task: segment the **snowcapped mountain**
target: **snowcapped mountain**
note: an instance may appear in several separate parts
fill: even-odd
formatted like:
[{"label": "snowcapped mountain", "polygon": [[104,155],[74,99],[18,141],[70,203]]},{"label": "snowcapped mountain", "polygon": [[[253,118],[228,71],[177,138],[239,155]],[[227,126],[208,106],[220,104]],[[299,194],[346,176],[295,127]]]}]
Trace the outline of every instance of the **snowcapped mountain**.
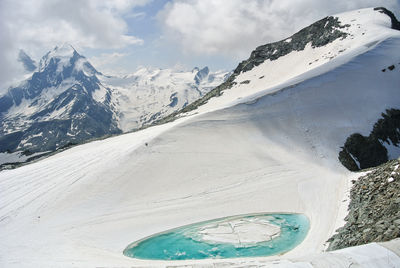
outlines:
[{"label": "snowcapped mountain", "polygon": [[45,55],[40,61],[37,72],[33,73],[32,77],[16,87],[9,89],[6,95],[0,97],[0,122],[1,126],[0,139],[0,152],[26,151],[35,152],[51,151],[70,143],[77,143],[91,138],[120,133],[114,118],[114,114],[109,105],[111,91],[101,84],[96,75],[99,74],[87,60],[77,53],[75,49],[68,45],[57,47]]},{"label": "snowcapped mountain", "polygon": [[[400,82],[400,32],[397,27],[398,23],[387,10],[368,8],[340,14],[326,18],[306,28],[290,38],[257,48],[248,59],[242,62],[226,82],[166,120],[171,122],[130,133],[81,145],[26,166],[0,172],[0,195],[3,201],[0,207],[0,264],[5,267],[94,267],[98,266],[177,267],[254,267],[400,267],[399,240],[387,246],[376,243],[329,253],[324,252],[327,246],[326,242],[338,227],[343,226],[347,210],[351,181],[360,177],[361,173],[352,173],[343,167],[338,158],[346,139],[355,132],[367,137],[384,111],[400,108],[400,97],[398,93]],[[121,253],[132,242],[185,225],[229,216],[268,212],[305,214],[310,221],[310,228],[304,241],[291,251],[273,257],[172,261],[159,261],[128,258]],[[391,134],[391,147],[397,141]],[[246,229],[250,237],[254,230]]]},{"label": "snowcapped mountain", "polygon": [[[117,134],[139,128],[146,124],[150,124],[164,116],[185,106],[224,81],[227,74],[223,72],[211,73],[206,66],[203,70],[195,69],[191,72],[175,72],[171,70],[151,70],[143,69],[130,76],[122,77],[114,77],[106,76],[97,71],[93,66],[70,45],[55,48],[49,52],[41,59],[37,70],[30,78],[14,88],[10,88],[6,94],[0,98],[0,152],[6,158],[5,152],[17,152],[11,157],[14,161],[18,155],[23,160],[32,153],[51,151],[61,147],[108,135]],[[25,53],[21,52],[20,57],[27,66],[33,68],[33,64]]]},{"label": "snowcapped mountain", "polygon": [[228,78],[229,73],[221,71],[212,73],[207,66],[202,69],[196,67],[191,72],[175,71],[171,69],[151,69],[143,68],[131,75],[123,77],[113,77],[101,76],[100,78],[103,83],[109,85],[111,89],[111,103],[116,113],[120,129],[127,131],[147,125],[185,107],[189,104],[198,99],[223,82]]}]

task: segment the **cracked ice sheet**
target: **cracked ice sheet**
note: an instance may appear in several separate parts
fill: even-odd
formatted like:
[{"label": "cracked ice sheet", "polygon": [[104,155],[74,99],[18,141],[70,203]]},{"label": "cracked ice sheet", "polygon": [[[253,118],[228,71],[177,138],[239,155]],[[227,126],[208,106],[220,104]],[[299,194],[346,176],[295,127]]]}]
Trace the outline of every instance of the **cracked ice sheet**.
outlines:
[{"label": "cracked ice sheet", "polygon": [[245,244],[252,244],[256,243],[265,242],[277,237],[280,235],[280,227],[272,224],[261,219],[255,219],[251,221],[244,219],[239,219],[237,220],[220,222],[220,223],[207,226],[203,227],[199,233],[202,234],[202,239],[209,242],[216,243],[220,242],[227,243],[238,244],[236,245]]}]

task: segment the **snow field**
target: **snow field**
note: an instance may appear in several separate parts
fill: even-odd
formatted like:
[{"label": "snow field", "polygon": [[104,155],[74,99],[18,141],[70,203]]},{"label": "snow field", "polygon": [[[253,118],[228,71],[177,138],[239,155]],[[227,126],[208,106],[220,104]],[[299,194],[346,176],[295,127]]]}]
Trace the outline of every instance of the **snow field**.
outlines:
[{"label": "snow field", "polygon": [[[303,74],[293,73],[277,84],[267,84],[252,91],[253,81],[228,91],[191,113],[198,115],[184,117],[174,122],[101,141],[97,141],[73,148],[33,164],[0,173],[0,267],[118,267],[182,265],[186,264],[204,266],[228,262],[216,260],[169,262],[131,259],[121,255],[124,248],[132,242],[162,231],[197,222],[234,215],[271,212],[303,213],[309,217],[311,224],[308,236],[297,248],[283,255],[266,258],[228,260],[232,267],[247,263],[278,267],[339,267],[338,263],[346,267],[355,261],[367,267],[383,267],[400,264],[400,257],[381,245],[373,244],[321,255],[326,246],[325,242],[343,221],[345,210],[342,202],[346,197],[350,179],[355,177],[339,164],[337,155],[347,136],[354,132],[369,133],[373,124],[386,108],[399,108],[400,100],[398,89],[400,82],[399,67],[390,72],[380,72],[383,68],[399,62],[400,34],[389,29],[384,25],[375,29],[385,34],[372,46],[357,43],[345,54],[315,69],[305,69]],[[269,74],[271,66],[262,64],[253,71],[258,74]],[[252,70],[244,75],[252,77]]]}]

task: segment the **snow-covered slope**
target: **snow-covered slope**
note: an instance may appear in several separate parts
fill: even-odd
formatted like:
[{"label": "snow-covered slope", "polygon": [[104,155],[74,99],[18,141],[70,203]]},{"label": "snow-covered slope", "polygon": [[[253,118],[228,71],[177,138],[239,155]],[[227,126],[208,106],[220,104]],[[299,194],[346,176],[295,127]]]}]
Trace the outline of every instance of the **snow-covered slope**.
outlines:
[{"label": "snow-covered slope", "polygon": [[[172,122],[136,132],[78,146],[38,162],[17,169],[0,172],[0,265],[6,267],[97,267],[191,265],[207,266],[249,263],[277,267],[345,267],[358,263],[362,267],[384,267],[400,265],[399,257],[390,250],[374,244],[333,254],[319,255],[326,246],[325,242],[342,222],[345,215],[346,195],[351,180],[359,175],[350,173],[337,161],[337,155],[347,136],[355,132],[367,133],[385,108],[400,108],[400,96],[398,92],[400,81],[400,32],[391,28],[391,22],[388,16],[372,9],[364,9],[338,15],[338,20],[353,24],[345,29],[355,34],[341,37],[322,47],[306,47],[307,51],[294,51],[271,62],[267,61],[244,72],[236,73],[233,88],[225,90],[222,96],[210,99],[207,104]],[[152,234],[187,224],[227,216],[259,212],[287,212],[304,213],[311,220],[311,228],[304,242],[293,250],[281,256],[253,260],[247,259],[168,262],[130,259],[122,255],[124,248],[132,242]],[[280,82],[265,79],[265,84],[260,83],[260,76],[267,76],[283,70],[280,65],[290,61],[287,57],[297,60],[303,69],[287,68],[292,73]],[[322,57],[339,44],[347,44],[346,50],[318,67],[308,64],[313,50]],[[380,70],[394,64],[397,68],[384,72]],[[364,32],[355,33],[359,23]]]},{"label": "snow-covered slope", "polygon": [[[369,8],[340,14],[322,19],[288,38],[278,42],[258,47],[251,55],[249,59],[244,61],[234,70],[233,74],[223,86],[215,90],[230,89],[223,91],[222,97],[212,99],[200,109],[195,112],[208,111],[234,105],[243,101],[242,98],[250,97],[253,99],[278,90],[285,86],[289,86],[329,71],[341,65],[350,59],[369,50],[383,40],[391,37],[393,33],[391,18],[380,11]],[[209,95],[219,95],[221,93]]]}]

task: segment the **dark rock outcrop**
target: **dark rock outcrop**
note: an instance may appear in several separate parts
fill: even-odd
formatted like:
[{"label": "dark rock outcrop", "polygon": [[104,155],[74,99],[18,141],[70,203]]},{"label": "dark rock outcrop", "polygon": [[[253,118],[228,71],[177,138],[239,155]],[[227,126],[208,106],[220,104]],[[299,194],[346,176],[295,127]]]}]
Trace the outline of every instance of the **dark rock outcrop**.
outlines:
[{"label": "dark rock outcrop", "polygon": [[399,30],[400,30],[400,23],[392,12],[387,9],[383,7],[377,7],[373,9],[377,11],[378,11],[387,15],[390,17],[392,25],[392,29]]},{"label": "dark rock outcrop", "polygon": [[386,113],[382,113],[382,118],[376,122],[371,133],[368,137],[362,136],[361,134],[357,133],[350,135],[347,139],[339,154],[339,160],[346,168],[352,171],[378,166],[388,161],[388,154],[384,144],[398,146],[400,145],[400,110],[395,109],[391,109],[386,111]]},{"label": "dark rock outcrop", "polygon": [[210,71],[208,67],[207,66],[202,69],[198,71],[194,78],[197,85],[199,85],[202,81],[205,78],[209,75]]},{"label": "dark rock outcrop", "polygon": [[236,74],[248,71],[259,65],[268,59],[272,61],[277,59],[290,53],[293,51],[300,51],[304,49],[309,42],[313,48],[325,46],[339,38],[344,38],[349,34],[340,30],[347,27],[350,25],[342,25],[336,17],[329,16],[316,22],[300,31],[289,38],[278,42],[272,43],[257,47],[251,54],[250,58],[241,62],[234,72]]},{"label": "dark rock outcrop", "polygon": [[169,105],[170,107],[174,107],[178,104],[178,100],[177,93],[173,93],[170,97],[170,101],[171,101]]}]

